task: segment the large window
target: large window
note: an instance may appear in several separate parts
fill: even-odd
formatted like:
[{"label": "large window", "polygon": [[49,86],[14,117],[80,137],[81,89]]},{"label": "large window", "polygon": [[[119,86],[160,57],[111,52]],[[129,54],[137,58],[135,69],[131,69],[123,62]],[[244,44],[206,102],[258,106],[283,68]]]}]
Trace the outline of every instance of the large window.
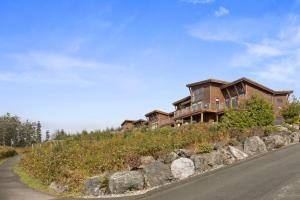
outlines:
[{"label": "large window", "polygon": [[232,97],[231,100],[231,104],[233,108],[237,108],[238,106],[238,98],[236,97]]},{"label": "large window", "polygon": [[203,100],[204,94],[204,88],[197,88],[199,89],[195,89],[192,93],[192,101],[195,102]]}]

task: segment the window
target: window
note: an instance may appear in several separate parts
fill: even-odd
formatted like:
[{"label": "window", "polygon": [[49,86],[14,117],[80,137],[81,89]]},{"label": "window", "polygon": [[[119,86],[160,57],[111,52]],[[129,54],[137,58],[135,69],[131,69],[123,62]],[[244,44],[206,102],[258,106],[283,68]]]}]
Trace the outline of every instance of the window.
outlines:
[{"label": "window", "polygon": [[276,101],[276,105],[279,107],[281,107],[283,103],[283,100],[279,98],[277,98]]},{"label": "window", "polygon": [[216,98],[216,109],[220,109],[220,102],[219,98]]},{"label": "window", "polygon": [[231,100],[231,104],[233,108],[237,108],[238,106],[238,101],[237,97],[232,97]]},{"label": "window", "polygon": [[230,100],[231,99],[225,99],[225,104],[226,108],[230,108],[231,107]]},{"label": "window", "polygon": [[204,88],[197,88],[199,89],[195,89],[192,93],[192,101],[194,102],[201,101],[203,99],[204,93]]}]

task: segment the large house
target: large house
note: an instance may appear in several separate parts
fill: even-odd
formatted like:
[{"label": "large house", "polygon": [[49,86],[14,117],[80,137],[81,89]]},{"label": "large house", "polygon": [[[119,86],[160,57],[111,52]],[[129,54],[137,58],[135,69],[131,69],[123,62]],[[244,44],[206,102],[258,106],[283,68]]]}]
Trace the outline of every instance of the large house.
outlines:
[{"label": "large house", "polygon": [[247,78],[244,77],[232,82],[228,82],[214,79],[209,79],[193,83],[187,84],[190,93],[191,94],[173,103],[176,111],[169,113],[157,110],[155,110],[145,115],[149,126],[153,128],[164,126],[172,126],[195,122],[218,122],[223,113],[225,108],[236,108],[241,101],[249,98],[255,95],[264,99],[272,104],[276,114],[278,117],[280,114],[280,109],[287,104],[289,96],[293,92],[292,90],[280,91],[276,91]]}]

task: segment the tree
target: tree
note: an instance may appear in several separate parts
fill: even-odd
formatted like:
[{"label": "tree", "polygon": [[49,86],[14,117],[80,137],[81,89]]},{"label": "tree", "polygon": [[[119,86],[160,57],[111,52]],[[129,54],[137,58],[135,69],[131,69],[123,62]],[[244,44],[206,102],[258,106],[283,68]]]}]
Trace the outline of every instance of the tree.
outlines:
[{"label": "tree", "polygon": [[263,99],[256,96],[252,96],[252,97],[244,102],[240,103],[239,107],[236,109],[231,109],[225,110],[225,113],[221,120],[221,125],[226,128],[236,128],[240,129],[247,128],[265,126],[270,125],[274,122],[275,117],[272,105]]},{"label": "tree", "polygon": [[281,112],[282,115],[285,120],[286,123],[293,124],[299,124],[300,120],[300,103],[298,99],[294,96],[293,96],[291,101],[288,104],[288,105],[283,108]]},{"label": "tree", "polygon": [[41,128],[42,127],[40,121],[37,122],[36,133],[36,142],[39,143],[40,143],[42,139]]},{"label": "tree", "polygon": [[46,140],[44,141],[49,141],[50,137],[50,131],[48,129],[46,132]]},{"label": "tree", "polygon": [[61,130],[59,130],[55,131],[54,136],[53,134],[53,139],[56,140],[62,140],[66,138],[68,136],[62,128]]}]

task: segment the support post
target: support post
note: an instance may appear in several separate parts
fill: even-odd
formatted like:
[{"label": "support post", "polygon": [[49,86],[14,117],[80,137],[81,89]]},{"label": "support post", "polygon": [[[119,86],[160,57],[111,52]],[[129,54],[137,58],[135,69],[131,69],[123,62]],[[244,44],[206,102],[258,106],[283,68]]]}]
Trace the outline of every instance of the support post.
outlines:
[{"label": "support post", "polygon": [[204,116],[203,112],[200,114],[201,118],[201,123],[205,122],[204,121]]},{"label": "support post", "polygon": [[220,115],[216,114],[216,122],[219,122],[219,116]]}]

